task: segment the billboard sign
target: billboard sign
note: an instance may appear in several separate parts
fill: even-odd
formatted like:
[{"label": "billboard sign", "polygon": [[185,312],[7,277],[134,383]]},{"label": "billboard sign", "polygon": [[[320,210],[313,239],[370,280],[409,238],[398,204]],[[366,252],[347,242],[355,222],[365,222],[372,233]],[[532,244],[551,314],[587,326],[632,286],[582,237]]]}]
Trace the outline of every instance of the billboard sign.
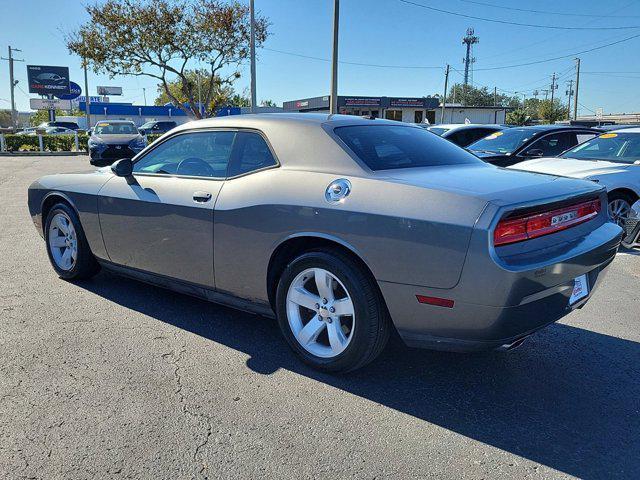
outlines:
[{"label": "billboard sign", "polygon": [[63,110],[71,110],[71,100],[51,99],[40,99],[30,98],[30,108],[33,110],[54,110],[58,109]]},{"label": "billboard sign", "polygon": [[97,94],[101,96],[112,95],[122,95],[122,87],[104,86],[98,86],[97,89]]},{"label": "billboard sign", "polygon": [[29,93],[42,94],[40,95],[60,94],[62,95],[70,93],[69,83],[69,71],[68,67],[54,66],[27,65],[27,71],[29,87]]},{"label": "billboard sign", "polygon": [[55,94],[56,97],[60,99],[67,100],[73,100],[77,98],[81,95],[82,91],[81,87],[76,83],[71,81],[69,83],[69,89],[70,93],[66,94]]}]

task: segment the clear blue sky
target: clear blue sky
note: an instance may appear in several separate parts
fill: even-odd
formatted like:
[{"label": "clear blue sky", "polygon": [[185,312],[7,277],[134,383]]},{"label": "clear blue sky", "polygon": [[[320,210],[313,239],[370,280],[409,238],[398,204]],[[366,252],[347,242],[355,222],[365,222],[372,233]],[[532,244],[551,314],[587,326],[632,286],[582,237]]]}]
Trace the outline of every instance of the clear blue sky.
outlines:
[{"label": "clear blue sky", "polygon": [[[342,61],[382,65],[433,66],[442,68],[386,68],[341,64],[339,72],[339,93],[349,95],[423,96],[442,92],[444,79],[443,66],[448,62],[453,67],[451,81],[462,81],[464,47],[461,41],[467,27],[473,26],[481,41],[475,48],[474,85],[530,93],[549,87],[552,73],[561,73],[558,93],[564,100],[567,80],[574,77],[572,57],[518,68],[491,70],[482,69],[517,64],[563,56],[640,34],[640,28],[617,30],[559,30],[500,24],[441,13],[394,0],[341,0],[340,56]],[[72,79],[82,85],[82,75],[77,58],[67,53],[61,32],[72,30],[87,18],[79,0],[24,0],[0,6],[0,52],[5,58],[8,45],[20,48],[26,63],[16,63],[16,75],[22,89],[16,90],[18,109],[28,110],[26,64],[69,65]],[[516,2],[505,0],[411,0],[415,3],[468,15],[520,23],[578,27],[609,27],[640,26],[640,0],[563,0],[526,0]],[[580,101],[583,114],[602,106],[606,113],[640,112],[640,41],[639,37],[620,44],[583,54]],[[264,47],[307,56],[329,59],[331,50],[332,0],[255,0],[257,10],[270,19],[272,34]],[[329,62],[262,49],[257,63],[258,99],[271,99],[280,104],[285,100],[328,94],[329,90]],[[155,99],[156,83],[150,78],[121,77],[112,79],[90,75],[90,93],[94,95],[96,85],[119,85],[125,90],[122,100],[142,104],[144,86],[149,104]],[[0,109],[9,107],[8,62],[0,62]],[[248,86],[248,66],[236,86],[240,92]],[[544,12],[536,13],[504,9],[499,6]],[[576,12],[583,16],[559,15]]]}]

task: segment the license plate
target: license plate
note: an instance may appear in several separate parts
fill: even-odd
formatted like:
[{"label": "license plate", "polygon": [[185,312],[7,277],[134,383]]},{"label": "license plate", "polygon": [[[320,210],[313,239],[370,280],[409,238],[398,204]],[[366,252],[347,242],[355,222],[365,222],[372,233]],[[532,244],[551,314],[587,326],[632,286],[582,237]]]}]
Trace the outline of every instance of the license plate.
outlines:
[{"label": "license plate", "polygon": [[574,286],[572,294],[569,300],[569,305],[573,305],[573,304],[587,296],[589,292],[589,288],[588,284],[587,275],[585,274],[574,279]]},{"label": "license plate", "polygon": [[570,211],[572,212],[568,212],[552,217],[551,221],[551,225],[554,226],[562,224],[568,222],[577,218],[577,211]]}]

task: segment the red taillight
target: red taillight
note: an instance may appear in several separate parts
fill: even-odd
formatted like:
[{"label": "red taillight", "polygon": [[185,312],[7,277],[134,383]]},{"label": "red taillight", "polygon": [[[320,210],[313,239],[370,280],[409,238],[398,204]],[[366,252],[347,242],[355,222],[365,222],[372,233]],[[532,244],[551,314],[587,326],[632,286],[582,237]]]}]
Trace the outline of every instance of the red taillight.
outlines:
[{"label": "red taillight", "polygon": [[521,216],[502,219],[498,224],[494,232],[494,245],[497,246],[515,243],[561,231],[587,221],[595,217],[601,211],[601,203],[599,199],[550,210],[544,210]]}]

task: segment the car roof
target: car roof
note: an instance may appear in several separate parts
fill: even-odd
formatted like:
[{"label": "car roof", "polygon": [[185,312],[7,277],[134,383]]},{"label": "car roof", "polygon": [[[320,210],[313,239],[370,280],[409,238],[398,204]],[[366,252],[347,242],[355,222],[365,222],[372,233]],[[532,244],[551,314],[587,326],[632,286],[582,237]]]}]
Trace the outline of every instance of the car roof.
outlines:
[{"label": "car roof", "polygon": [[96,121],[96,124],[102,123],[115,124],[131,124],[135,125],[136,124],[132,121],[126,120],[100,120]]},{"label": "car roof", "polygon": [[326,124],[334,126],[361,125],[365,125],[382,124],[400,126],[415,127],[415,125],[396,121],[376,118],[363,117],[352,115],[326,114],[324,113],[266,113],[262,114],[247,114],[216,117],[188,122],[178,126],[177,131],[199,128],[231,127],[244,128],[259,128],[264,125],[280,125],[284,126],[288,124],[307,125],[321,125]]},{"label": "car roof", "polygon": [[621,133],[632,133],[636,134],[640,133],[640,126],[636,127],[624,127],[617,130],[612,130],[615,131],[621,131]]},{"label": "car roof", "polygon": [[565,125],[545,124],[547,125],[537,125],[514,127],[514,128],[533,131],[540,132],[544,131],[565,130],[591,130],[590,127],[579,126]]}]

